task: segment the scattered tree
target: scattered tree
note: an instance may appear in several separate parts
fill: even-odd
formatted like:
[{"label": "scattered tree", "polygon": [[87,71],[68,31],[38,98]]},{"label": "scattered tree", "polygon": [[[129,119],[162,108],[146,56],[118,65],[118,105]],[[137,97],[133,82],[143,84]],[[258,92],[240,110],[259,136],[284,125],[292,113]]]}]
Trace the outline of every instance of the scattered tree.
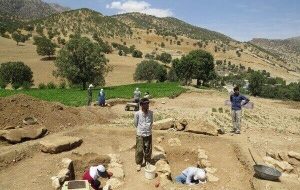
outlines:
[{"label": "scattered tree", "polygon": [[55,54],[55,49],[56,45],[54,43],[53,44],[51,40],[46,38],[47,37],[39,37],[41,38],[36,38],[35,44],[37,45],[37,49],[36,50],[38,54],[39,55],[44,56],[48,56],[49,59],[51,59],[49,58]]},{"label": "scattered tree", "polygon": [[249,91],[253,94],[251,95],[258,96],[261,94],[264,83],[264,78],[263,74],[258,71],[253,71],[250,76],[249,81]]},{"label": "scattered tree", "polygon": [[105,83],[104,75],[112,69],[106,66],[107,60],[104,55],[101,48],[97,43],[93,43],[89,38],[77,36],[73,38],[59,51],[58,56],[55,62],[57,69],[54,73],[55,76],[59,76],[65,78],[72,84],[82,84],[82,89],[86,89],[87,83],[92,83],[95,85],[104,85]]},{"label": "scattered tree", "polygon": [[17,89],[21,87],[29,87],[33,85],[33,74],[29,66],[26,65],[22,62],[8,62],[0,65],[0,80],[1,88],[5,88],[8,84],[11,84],[14,89]]},{"label": "scattered tree", "polygon": [[142,58],[143,53],[141,51],[137,50],[133,50],[132,55],[132,57],[138,58]]},{"label": "scattered tree", "polygon": [[26,37],[20,33],[18,32],[14,32],[12,35],[13,40],[17,42],[17,44],[18,46],[20,42],[24,43],[26,41]]},{"label": "scattered tree", "polygon": [[145,60],[143,61],[137,65],[137,67],[135,71],[134,78],[135,81],[145,81],[150,82],[153,80],[157,80],[161,82],[166,80],[167,70],[161,65],[156,61],[152,60]]}]

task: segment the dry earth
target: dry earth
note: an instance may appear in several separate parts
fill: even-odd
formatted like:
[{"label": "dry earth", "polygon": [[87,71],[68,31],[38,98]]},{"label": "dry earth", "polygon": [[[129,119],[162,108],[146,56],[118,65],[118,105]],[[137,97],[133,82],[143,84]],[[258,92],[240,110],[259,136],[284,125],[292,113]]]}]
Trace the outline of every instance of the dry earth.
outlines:
[{"label": "dry earth", "polygon": [[[216,182],[209,182],[204,185],[196,187],[196,189],[300,189],[300,179],[283,177],[280,182],[272,182],[258,179],[253,176],[252,161],[248,151],[250,147],[258,163],[262,163],[262,158],[268,150],[300,152],[300,133],[299,129],[300,123],[300,104],[296,102],[288,102],[250,97],[256,107],[252,110],[245,110],[242,125],[242,135],[232,135],[228,133],[224,135],[210,136],[185,132],[163,131],[154,131],[153,138],[154,145],[159,145],[165,149],[171,168],[173,178],[188,166],[196,165],[197,156],[196,149],[200,147],[205,150],[212,165],[217,170],[215,174],[220,180]],[[49,134],[49,136],[60,138],[62,135],[82,138],[83,142],[81,146],[70,151],[57,154],[50,154],[42,153],[38,144],[41,139],[34,140],[12,145],[5,143],[0,143],[0,159],[1,163],[0,172],[0,189],[11,190],[27,189],[33,190],[37,189],[52,190],[50,177],[56,175],[59,170],[59,162],[66,157],[73,158],[76,154],[95,153],[102,155],[114,153],[119,154],[124,167],[125,183],[119,189],[133,190],[146,189],[163,189],[154,187],[159,178],[150,181],[145,179],[143,171],[138,173],[135,171],[134,156],[134,150],[129,148],[135,143],[135,133],[132,121],[133,112],[124,112],[124,104],[118,104],[110,108],[101,108],[97,107],[67,108],[63,110],[67,113],[70,108],[79,112],[81,117],[77,120],[73,118],[75,125],[69,126],[65,123],[61,123],[62,127]],[[228,108],[224,106],[224,100],[228,98],[226,94],[222,92],[203,90],[192,90],[174,99],[163,98],[159,99],[154,99],[151,104],[151,108],[154,112],[155,120],[159,120],[172,117],[178,119],[185,118],[190,123],[202,123],[218,127],[224,127],[226,131],[230,131],[230,120],[227,112]],[[96,120],[92,123],[87,123],[87,117],[92,114],[103,119],[101,124]],[[170,138],[178,138],[181,142],[181,146],[171,146],[168,142]],[[22,110],[25,108],[16,106],[16,110],[4,109],[0,110],[0,115]],[[80,175],[88,165],[79,167],[75,164],[76,177],[80,179]],[[45,122],[45,128],[53,129],[50,123]],[[60,116],[65,119],[70,119],[68,113]],[[157,137],[165,137],[160,143],[156,142]],[[12,99],[11,97],[1,100],[2,103]],[[47,121],[48,117],[40,117],[41,121]],[[47,108],[51,103],[42,102]],[[41,107],[36,107],[36,112],[41,111]],[[177,185],[178,190],[185,187]],[[22,95],[19,99],[27,99]],[[213,111],[215,107],[217,112]]]}]

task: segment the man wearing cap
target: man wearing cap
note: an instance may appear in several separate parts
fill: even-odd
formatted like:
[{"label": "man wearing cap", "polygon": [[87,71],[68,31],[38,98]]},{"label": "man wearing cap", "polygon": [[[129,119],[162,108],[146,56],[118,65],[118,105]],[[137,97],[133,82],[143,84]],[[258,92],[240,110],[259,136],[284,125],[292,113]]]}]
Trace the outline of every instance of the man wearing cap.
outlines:
[{"label": "man wearing cap", "polygon": [[87,180],[91,185],[94,190],[100,190],[100,186],[101,184],[99,180],[97,179],[100,177],[105,177],[110,178],[113,174],[111,172],[107,172],[104,166],[103,165],[99,165],[97,166],[93,166],[88,169],[90,170],[85,171],[85,172],[82,179],[85,180]]},{"label": "man wearing cap", "polygon": [[198,184],[202,184],[206,182],[206,171],[203,169],[195,167],[189,167],[182,171],[182,173],[178,176],[176,178],[176,182],[183,184],[192,185]]},{"label": "man wearing cap", "polygon": [[151,161],[152,147],[152,132],[153,116],[153,112],[149,110],[149,99],[145,98],[141,98],[140,105],[142,109],[134,113],[134,124],[137,129],[136,140],[136,149],[135,158],[137,166],[137,171],[140,171],[144,159],[146,164],[150,162]]},{"label": "man wearing cap", "polygon": [[87,105],[90,106],[92,101],[92,90],[93,86],[91,83],[88,88],[88,101]]}]

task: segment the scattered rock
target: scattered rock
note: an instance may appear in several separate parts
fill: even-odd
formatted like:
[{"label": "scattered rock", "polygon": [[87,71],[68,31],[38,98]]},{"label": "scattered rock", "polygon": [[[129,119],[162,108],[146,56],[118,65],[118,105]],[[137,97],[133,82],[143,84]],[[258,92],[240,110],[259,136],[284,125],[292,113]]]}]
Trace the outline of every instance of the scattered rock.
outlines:
[{"label": "scattered rock", "polygon": [[206,154],[205,150],[204,150],[200,148],[198,148],[197,152],[198,150],[198,155],[197,155],[199,160],[204,159],[208,159],[208,156]]},{"label": "scattered rock", "polygon": [[40,143],[42,152],[54,154],[73,149],[81,145],[82,141],[83,142],[81,138],[76,137],[64,136],[54,136],[49,138],[41,140]]},{"label": "scattered rock", "polygon": [[166,154],[163,152],[157,151],[153,151],[152,154],[152,159],[154,162],[160,160],[166,160]]},{"label": "scattered rock", "polygon": [[110,162],[113,163],[117,163],[122,164],[122,161],[120,159],[120,155],[118,154],[109,154],[107,155],[111,158]]},{"label": "scattered rock", "polygon": [[285,152],[279,152],[278,154],[278,158],[282,161],[288,161],[289,159],[288,154]]},{"label": "scattered rock", "polygon": [[113,167],[109,166],[107,170],[113,173],[113,177],[116,178],[121,179],[119,180],[123,180],[125,176],[124,171],[122,168],[123,167]]},{"label": "scattered rock", "polygon": [[106,185],[110,185],[112,189],[116,189],[123,185],[123,182],[116,178],[113,178],[109,179],[106,183]]},{"label": "scattered rock", "polygon": [[165,154],[166,153],[163,147],[159,146],[160,145],[155,145],[154,148],[155,151],[161,152]]},{"label": "scattered rock", "polygon": [[177,138],[171,138],[168,140],[168,144],[171,146],[181,146],[181,141]]},{"label": "scattered rock", "polygon": [[289,151],[288,154],[288,156],[296,159],[300,161],[300,153],[292,151]]},{"label": "scattered rock", "polygon": [[181,119],[178,121],[176,121],[175,125],[177,130],[180,131],[186,130],[185,129],[188,124],[188,123],[186,119]]},{"label": "scattered rock", "polygon": [[160,143],[164,140],[164,136],[160,136],[156,138],[156,142],[159,143]]},{"label": "scattered rock", "polygon": [[173,184],[171,179],[169,175],[166,173],[163,174],[160,174],[160,185],[163,189],[167,189],[169,190],[171,189],[167,187]]},{"label": "scattered rock", "polygon": [[298,175],[296,174],[292,174],[282,173],[281,177],[279,178],[289,178],[298,179]]},{"label": "scattered rock", "polygon": [[165,119],[154,122],[152,128],[155,130],[167,130],[174,127],[175,125],[175,119],[173,118],[169,118]]},{"label": "scattered rock", "polygon": [[202,159],[198,161],[198,165],[200,168],[204,168],[211,167],[211,165],[210,161],[209,161],[205,159]]},{"label": "scattered rock", "polygon": [[213,136],[217,136],[218,134],[218,128],[214,126],[207,123],[203,123],[202,121],[196,121],[192,123],[187,126],[186,131],[189,132],[199,134],[209,135]]},{"label": "scattered rock", "polygon": [[216,168],[208,167],[204,169],[209,173],[213,174],[218,170]]},{"label": "scattered rock", "polygon": [[279,161],[274,159],[270,157],[264,157],[263,159],[266,164],[270,166],[272,166],[281,171],[282,172],[286,172],[290,173],[293,169],[293,168],[288,162],[284,161]]},{"label": "scattered rock", "polygon": [[212,174],[208,173],[207,174],[207,181],[212,182],[218,182],[219,180],[220,179]]},{"label": "scattered rock", "polygon": [[28,127],[26,128],[24,128],[14,129],[6,131],[6,133],[1,136],[8,141],[10,143],[17,143],[21,142],[25,140],[30,140],[39,138],[45,135],[47,131],[47,129],[42,127],[43,128],[38,128],[36,129]]},{"label": "scattered rock", "polygon": [[52,184],[52,188],[53,186],[55,190],[59,190],[61,187],[61,183],[60,185],[59,178],[57,176],[53,176],[52,178],[51,176]]},{"label": "scattered rock", "polygon": [[60,170],[57,176],[61,185],[66,181],[67,181],[71,180],[70,173],[69,169],[65,168],[61,170]]},{"label": "scattered rock", "polygon": [[275,151],[271,150],[269,150],[266,152],[266,156],[268,156],[274,159],[278,159],[277,158]]},{"label": "scattered rock", "polygon": [[73,162],[71,159],[67,158],[63,158],[61,163],[61,167],[64,168],[68,169],[70,171],[70,175],[69,176],[71,180],[74,180],[75,178],[75,174]]},{"label": "scattered rock", "polygon": [[157,161],[155,165],[156,169],[156,173],[157,172],[160,174],[169,174],[166,176],[169,176],[170,178],[171,174],[171,168],[169,164],[164,160],[160,160],[158,161]]}]

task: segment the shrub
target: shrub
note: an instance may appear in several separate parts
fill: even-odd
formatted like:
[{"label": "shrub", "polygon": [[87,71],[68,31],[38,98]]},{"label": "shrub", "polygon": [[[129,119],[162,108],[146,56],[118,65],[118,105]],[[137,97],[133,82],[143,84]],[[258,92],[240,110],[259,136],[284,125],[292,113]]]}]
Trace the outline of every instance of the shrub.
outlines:
[{"label": "shrub", "polygon": [[55,85],[52,81],[48,83],[47,86],[48,89],[56,89],[57,87],[56,83]]},{"label": "shrub", "polygon": [[32,86],[33,82],[33,74],[30,68],[22,62],[9,62],[1,64],[0,69],[0,80],[2,84],[0,85],[3,87],[7,85],[7,84],[11,84],[14,89],[18,89],[20,87],[24,85],[28,86],[30,83]]},{"label": "shrub", "polygon": [[47,87],[44,83],[40,83],[38,86],[39,89],[46,89]]},{"label": "shrub", "polygon": [[142,58],[143,53],[142,52],[138,50],[134,50],[132,53],[132,57],[141,58]]},{"label": "shrub", "polygon": [[157,56],[157,60],[159,60],[164,63],[170,63],[172,61],[172,57],[171,54],[167,53],[163,52],[165,53],[163,53],[159,56]]},{"label": "shrub", "polygon": [[66,89],[67,85],[67,84],[64,80],[59,83],[59,88],[62,89]]}]

